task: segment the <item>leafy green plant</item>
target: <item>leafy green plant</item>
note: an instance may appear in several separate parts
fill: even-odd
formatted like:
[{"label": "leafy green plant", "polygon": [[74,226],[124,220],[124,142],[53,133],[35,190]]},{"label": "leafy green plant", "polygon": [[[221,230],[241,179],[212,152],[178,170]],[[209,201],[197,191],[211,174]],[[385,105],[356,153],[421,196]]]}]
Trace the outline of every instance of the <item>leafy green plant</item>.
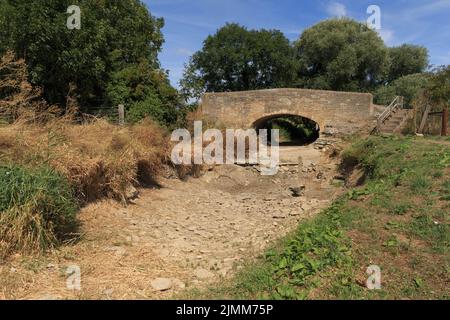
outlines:
[{"label": "leafy green plant", "polygon": [[282,283],[277,289],[277,294],[288,299],[302,299],[307,297],[307,293],[302,288],[305,284],[307,280],[328,267],[346,264],[350,262],[348,254],[350,248],[342,232],[338,230],[340,223],[339,221],[340,207],[338,203],[327,210],[319,217],[312,222],[301,226],[294,237],[287,243],[284,250],[279,255],[272,257],[273,268],[275,276]]},{"label": "leafy green plant", "polygon": [[408,203],[397,203],[392,210],[393,214],[398,215],[403,215],[407,213],[412,207],[412,205]]}]

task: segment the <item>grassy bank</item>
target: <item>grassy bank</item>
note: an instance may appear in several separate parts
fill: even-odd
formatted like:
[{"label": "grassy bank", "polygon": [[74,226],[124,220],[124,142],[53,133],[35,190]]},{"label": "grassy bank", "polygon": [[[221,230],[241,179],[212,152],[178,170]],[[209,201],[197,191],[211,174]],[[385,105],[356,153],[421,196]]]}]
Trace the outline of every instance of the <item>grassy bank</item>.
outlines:
[{"label": "grassy bank", "polygon": [[[450,144],[444,140],[388,137],[371,137],[366,140],[357,141],[343,153],[342,170],[346,172],[349,181],[355,185],[329,208],[310,221],[301,224],[296,232],[281,241],[261,257],[249,264],[229,283],[217,288],[211,288],[205,291],[188,293],[189,298],[313,299],[448,299],[449,259],[449,234],[448,221],[450,210]],[[367,267],[377,265],[381,270],[381,290],[368,290],[365,283],[368,278]]]}]

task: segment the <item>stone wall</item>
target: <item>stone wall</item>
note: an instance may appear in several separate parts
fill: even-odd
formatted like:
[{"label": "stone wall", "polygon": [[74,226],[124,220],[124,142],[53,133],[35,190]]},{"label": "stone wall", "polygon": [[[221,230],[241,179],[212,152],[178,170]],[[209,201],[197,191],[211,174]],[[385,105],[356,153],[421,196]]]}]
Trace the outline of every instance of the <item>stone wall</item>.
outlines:
[{"label": "stone wall", "polygon": [[268,90],[221,93],[207,93],[202,97],[201,110],[203,115],[230,128],[251,128],[258,121],[278,117],[282,115],[296,115],[308,118],[319,124],[322,133],[327,130],[345,134],[354,132],[372,125],[374,118],[373,98],[371,94],[365,93],[353,93],[318,90],[296,89],[272,89]]}]

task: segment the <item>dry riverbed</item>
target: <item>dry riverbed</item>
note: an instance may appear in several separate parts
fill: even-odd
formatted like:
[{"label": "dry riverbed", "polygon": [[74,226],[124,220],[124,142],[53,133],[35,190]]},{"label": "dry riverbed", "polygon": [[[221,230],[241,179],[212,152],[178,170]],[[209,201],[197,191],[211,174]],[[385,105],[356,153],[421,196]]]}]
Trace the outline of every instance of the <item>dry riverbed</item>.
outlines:
[{"label": "dry riverbed", "polygon": [[[263,252],[269,243],[282,237],[295,228],[300,220],[308,218],[330,204],[340,190],[335,182],[337,160],[311,146],[282,148],[281,159],[284,164],[276,176],[262,176],[255,167],[223,166],[205,173],[201,178],[182,181],[167,178],[161,180],[161,188],[140,190],[140,197],[126,208],[112,201],[105,201],[89,205],[80,212],[83,236],[79,243],[69,244],[45,256],[37,258],[17,255],[6,265],[0,266],[0,299],[125,299],[168,298],[186,288],[213,285],[230,276],[241,267],[244,259],[250,259]],[[80,267],[81,290],[67,290],[67,281],[73,285],[74,277],[65,273],[70,266]],[[303,161],[303,168],[296,165],[299,155]],[[300,191],[304,188],[304,194],[297,196]]]}]

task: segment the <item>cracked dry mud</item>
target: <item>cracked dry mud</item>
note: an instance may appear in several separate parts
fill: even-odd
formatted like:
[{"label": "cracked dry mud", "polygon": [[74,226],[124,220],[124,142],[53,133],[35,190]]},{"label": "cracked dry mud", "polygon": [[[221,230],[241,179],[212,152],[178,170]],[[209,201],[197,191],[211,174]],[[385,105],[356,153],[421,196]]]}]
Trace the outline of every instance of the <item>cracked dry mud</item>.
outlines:
[{"label": "cracked dry mud", "polygon": [[[80,214],[83,224],[84,238],[78,243],[69,245],[42,258],[30,269],[31,260],[17,255],[9,266],[2,267],[1,274],[10,278],[11,286],[2,289],[0,298],[29,298],[62,299],[70,298],[99,299],[168,298],[183,289],[211,285],[233,275],[242,265],[243,260],[252,258],[261,253],[273,241],[280,238],[297,227],[300,220],[310,217],[328,205],[340,190],[331,184],[335,174],[336,164],[322,152],[310,147],[283,148],[281,160],[291,165],[282,166],[276,176],[262,176],[255,167],[220,166],[197,179],[190,179],[184,182],[174,179],[162,179],[160,189],[143,189],[133,204],[125,207],[111,201],[103,201],[84,208]],[[67,275],[64,270],[71,265],[78,265],[81,271],[81,291],[71,291],[66,288]],[[299,197],[293,197],[292,189],[305,185],[305,194]],[[303,169],[295,164],[300,154],[303,160]]]}]

